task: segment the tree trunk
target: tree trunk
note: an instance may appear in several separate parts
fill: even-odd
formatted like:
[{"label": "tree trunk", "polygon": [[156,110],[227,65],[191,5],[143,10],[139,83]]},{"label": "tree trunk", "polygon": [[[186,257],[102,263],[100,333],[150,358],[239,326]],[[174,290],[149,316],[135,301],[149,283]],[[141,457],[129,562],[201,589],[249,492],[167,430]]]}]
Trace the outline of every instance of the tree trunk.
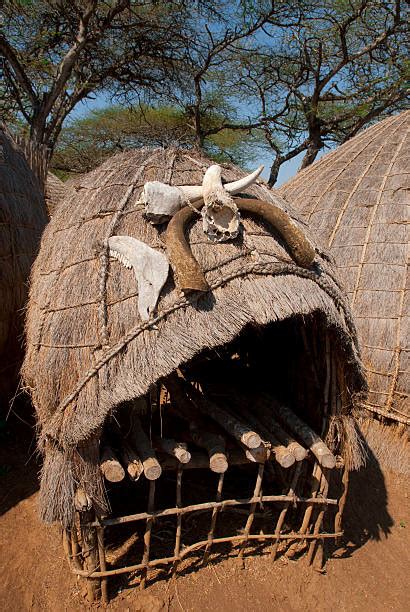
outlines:
[{"label": "tree trunk", "polygon": [[270,170],[270,174],[268,182],[269,187],[273,187],[277,181],[281,165],[283,161],[282,157],[279,155],[277,155],[272,165]]}]

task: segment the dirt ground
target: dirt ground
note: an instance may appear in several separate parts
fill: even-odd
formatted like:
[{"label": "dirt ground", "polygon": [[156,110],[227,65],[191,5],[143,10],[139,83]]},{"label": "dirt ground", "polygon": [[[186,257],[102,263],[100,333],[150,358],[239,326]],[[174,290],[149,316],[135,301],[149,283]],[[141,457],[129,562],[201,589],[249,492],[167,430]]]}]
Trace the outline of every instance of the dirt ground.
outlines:
[{"label": "dirt ground", "polygon": [[[297,562],[278,560],[273,564],[268,556],[250,557],[243,570],[235,559],[226,559],[190,573],[180,575],[175,581],[159,581],[142,592],[124,583],[123,589],[112,599],[108,610],[155,612],[162,610],[194,612],[217,611],[322,611],[339,610],[406,611],[410,609],[410,592],[408,585],[410,570],[410,480],[390,473],[383,473],[374,459],[361,473],[353,474],[345,516],[345,538],[326,565],[324,574],[307,567],[303,559]],[[42,527],[37,518],[37,475],[38,467],[29,436],[18,431],[0,431],[0,593],[1,609],[13,612],[32,610],[55,612],[93,609],[87,603],[81,585],[70,572],[64,558],[57,529]]]}]

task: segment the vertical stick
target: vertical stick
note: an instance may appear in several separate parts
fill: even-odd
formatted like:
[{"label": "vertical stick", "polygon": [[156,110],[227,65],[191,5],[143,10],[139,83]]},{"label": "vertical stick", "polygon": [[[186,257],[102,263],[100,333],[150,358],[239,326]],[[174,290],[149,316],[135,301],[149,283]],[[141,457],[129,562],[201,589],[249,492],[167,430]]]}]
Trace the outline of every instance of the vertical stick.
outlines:
[{"label": "vertical stick", "polygon": [[[322,470],[320,464],[316,462],[313,469],[312,474],[312,485],[311,496],[312,498],[316,497],[320,484],[322,474]],[[314,504],[308,504],[305,510],[301,526],[298,532],[298,534],[304,535],[307,532],[313,510]],[[302,539],[297,541],[288,548],[287,555],[291,556],[302,549],[306,541],[307,540]]]},{"label": "vertical stick", "polygon": [[[104,527],[98,527],[96,531],[97,531],[97,537],[98,551],[100,570],[102,571],[106,571],[106,561],[104,541]],[[104,604],[108,604],[108,589],[107,578],[104,576],[101,580],[101,597]]]},{"label": "vertical stick", "polygon": [[326,426],[328,421],[329,409],[329,396],[331,377],[330,351],[330,342],[329,335],[330,334],[326,333],[325,340],[325,348],[326,370],[326,375],[324,389],[324,405],[322,425],[322,430],[321,435],[325,434]]},{"label": "vertical stick", "polygon": [[[348,491],[349,475],[349,471],[346,466],[343,469],[342,483],[343,487],[343,491],[339,500],[338,510],[335,516],[335,532],[341,532],[341,526],[343,515],[344,507],[346,502]],[[339,543],[340,538],[338,538],[336,543]]]},{"label": "vertical stick", "polygon": [[[203,565],[207,564],[211,550],[214,536],[214,532],[216,525],[217,518],[220,508],[215,507],[212,512],[210,529],[208,535],[208,541],[204,552],[203,561]],[[219,476],[217,488],[216,500],[218,503],[221,499],[223,487],[224,477],[224,473],[221,473]]]},{"label": "vertical stick", "polygon": [[[244,548],[248,540],[247,536],[249,535],[250,531],[254,518],[256,507],[258,502],[253,502],[250,506],[249,514],[244,530],[244,539],[242,540],[240,550],[238,556],[242,561],[243,565],[243,560]],[[262,483],[264,468],[265,464],[259,464],[255,487],[253,493],[253,497],[257,497],[260,495]]]},{"label": "vertical stick", "polygon": [[73,559],[77,559],[79,561],[80,552],[80,548],[78,540],[77,528],[76,524],[74,524],[71,530],[71,547]]},{"label": "vertical stick", "polygon": [[[318,540],[316,539],[312,539],[309,545],[308,553],[307,558],[307,562],[309,565],[313,562],[315,557],[316,551],[319,548],[321,552],[321,559],[323,556],[323,539]],[[330,478],[331,471],[324,468],[322,471],[322,479],[321,483],[320,492],[321,496],[326,498],[328,493]],[[314,527],[313,535],[317,535],[321,527],[324,515],[326,509],[326,505],[322,505],[319,511]]]},{"label": "vertical stick", "polygon": [[[146,529],[144,535],[144,550],[142,562],[147,566],[142,570],[140,585],[140,589],[142,590],[145,588],[148,569],[149,555],[150,557],[150,547],[151,533],[154,519],[150,517],[146,522]],[[154,510],[155,490],[155,480],[151,480],[149,487],[148,512],[152,512]]]},{"label": "vertical stick", "polygon": [[[82,539],[82,553],[84,560],[85,569],[91,574],[92,572],[96,571],[99,566],[98,551],[96,529],[89,524],[93,522],[95,515],[93,510],[80,513],[80,519]],[[86,578],[88,597],[91,603],[99,599],[101,593],[100,584],[100,580],[97,578]]]},{"label": "vertical stick", "polygon": [[[288,501],[289,502],[285,502],[284,506],[278,518],[275,530],[275,535],[277,538],[275,541],[271,555],[273,561],[276,559],[278,548],[280,541],[279,536],[289,507],[292,502]],[[298,462],[296,466],[291,484],[288,492],[288,496],[294,495],[295,490],[301,471],[302,467],[302,463]]]},{"label": "vertical stick", "polygon": [[[174,553],[174,557],[179,558],[174,561],[172,572],[174,576],[178,567],[179,559],[181,542],[182,524],[182,515],[177,513],[177,522],[175,544]],[[182,479],[183,469],[180,464],[177,470],[176,493],[176,507],[179,508],[182,506]]]}]

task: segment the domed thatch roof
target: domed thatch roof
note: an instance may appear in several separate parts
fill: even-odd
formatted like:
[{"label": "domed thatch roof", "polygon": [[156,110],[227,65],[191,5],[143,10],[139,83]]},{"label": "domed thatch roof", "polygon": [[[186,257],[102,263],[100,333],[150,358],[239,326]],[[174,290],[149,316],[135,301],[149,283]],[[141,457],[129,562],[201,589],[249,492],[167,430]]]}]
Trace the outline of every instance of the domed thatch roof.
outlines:
[{"label": "domed thatch roof", "polygon": [[[151,385],[206,349],[229,343],[248,325],[262,326],[297,315],[307,316],[317,312],[322,316],[325,328],[335,331],[338,346],[345,356],[350,391],[354,394],[363,389],[363,379],[350,311],[326,258],[317,252],[315,266],[308,270],[295,264],[282,240],[260,221],[244,217],[244,234],[231,242],[213,245],[204,235],[201,221],[195,221],[188,231],[188,241],[210,286],[208,292],[181,296],[170,273],[158,303],[157,313],[145,322],[140,319],[137,306],[138,294],[134,275],[117,261],[109,259],[106,245],[109,237],[116,234],[129,235],[165,253],[164,226],[153,227],[143,217],[144,208],[139,199],[144,182],[155,180],[178,185],[201,184],[204,172],[212,162],[192,152],[158,149],[131,151],[117,155],[81,179],[58,207],[44,234],[40,252],[33,269],[27,324],[27,353],[23,371],[38,413],[42,442],[48,445],[42,483],[43,517],[52,521],[67,516],[74,486],[68,475],[72,461],[80,462],[79,454],[73,450],[97,438],[107,415],[121,403],[146,394]],[[284,206],[283,202],[261,184],[250,187],[248,194]],[[243,176],[238,169],[228,165],[223,172],[224,179],[231,181]],[[84,471],[95,469],[95,457]],[[84,479],[88,488],[91,479],[89,471]],[[295,219],[296,225],[306,233],[304,225]]]},{"label": "domed thatch roof", "polygon": [[16,391],[17,383],[17,374],[22,358],[22,312],[27,296],[27,281],[32,263],[37,253],[41,235],[47,221],[46,211],[40,183],[31,170],[21,149],[15,143],[3,124],[0,123],[0,231],[1,252],[0,299],[0,357],[1,361],[0,390],[7,395]]},{"label": "domed thatch roof", "polygon": [[351,303],[361,342],[363,362],[367,371],[369,390],[366,406],[370,411],[390,416],[401,422],[410,423],[409,325],[408,280],[408,250],[409,240],[408,219],[410,187],[410,110],[387,119],[366,130],[297,175],[280,189],[279,193],[296,208],[303,218],[317,234],[323,245],[329,248],[334,258]]}]

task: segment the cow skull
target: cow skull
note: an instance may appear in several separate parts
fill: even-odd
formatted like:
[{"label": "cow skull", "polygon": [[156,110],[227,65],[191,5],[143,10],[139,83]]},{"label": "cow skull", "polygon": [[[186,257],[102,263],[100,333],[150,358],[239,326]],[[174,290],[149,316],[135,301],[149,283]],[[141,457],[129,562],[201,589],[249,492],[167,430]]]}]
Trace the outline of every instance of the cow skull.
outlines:
[{"label": "cow skull", "polygon": [[202,188],[202,194],[204,201],[204,206],[201,212],[203,220],[203,229],[211,242],[224,242],[234,238],[239,234],[240,218],[240,214],[234,200],[224,188],[222,184],[221,175],[222,170],[220,166],[216,165],[212,165],[206,172],[204,176]]},{"label": "cow skull", "polygon": [[[182,208],[190,202],[194,202],[200,200],[204,197],[204,189],[203,185],[197,186],[184,185],[180,186],[172,186],[155,181],[145,183],[140,200],[144,205],[145,209],[144,215],[152,224],[159,224],[168,221]],[[227,183],[223,186],[224,190],[227,194],[233,194],[242,192],[254,182],[263,170],[263,166],[261,166],[249,175],[231,183]]]}]

